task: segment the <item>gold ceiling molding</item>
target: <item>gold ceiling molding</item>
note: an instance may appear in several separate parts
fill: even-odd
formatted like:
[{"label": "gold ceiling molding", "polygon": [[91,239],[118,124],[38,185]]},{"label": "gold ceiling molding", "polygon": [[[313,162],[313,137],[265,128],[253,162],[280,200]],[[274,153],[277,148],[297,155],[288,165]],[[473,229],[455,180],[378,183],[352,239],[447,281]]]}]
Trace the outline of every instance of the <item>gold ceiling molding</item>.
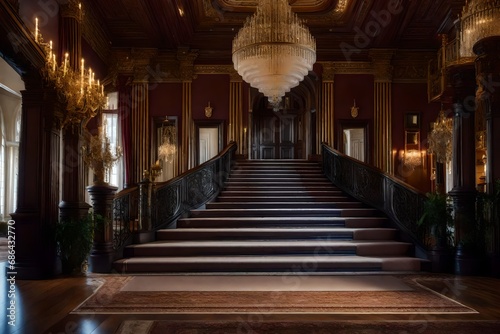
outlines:
[{"label": "gold ceiling molding", "polygon": [[347,61],[343,62],[317,62],[320,64],[329,72],[334,74],[373,74],[373,67],[371,62],[351,62]]},{"label": "gold ceiling molding", "polygon": [[420,52],[413,50],[406,51],[399,51],[396,53],[392,62],[394,66],[393,75],[393,82],[398,83],[427,83],[428,68],[428,64],[431,59],[435,58],[435,52]]},{"label": "gold ceiling molding", "polygon": [[388,82],[392,81],[393,77],[393,71],[394,69],[392,64],[392,60],[394,56],[395,51],[391,49],[373,49],[368,52],[373,61],[374,76],[376,82]]},{"label": "gold ceiling molding", "polygon": [[[310,12],[312,13],[327,10],[325,9],[332,8],[335,4],[335,10],[341,10],[345,7],[345,3],[349,0],[289,0],[289,4],[293,9],[294,12]],[[255,8],[258,4],[258,0],[213,0],[212,3],[219,8],[226,11],[239,12],[254,12]]]},{"label": "gold ceiling molding", "polygon": [[111,51],[110,38],[105,32],[104,26],[101,23],[97,18],[91,6],[86,5],[84,1],[82,4],[83,10],[82,36],[89,44],[101,59],[104,63],[109,64]]},{"label": "gold ceiling molding", "polygon": [[[294,12],[306,14],[322,14],[312,17],[307,17],[308,24],[314,25],[314,22],[323,23],[327,22],[332,25],[341,25],[346,24],[344,16],[350,4],[358,0],[288,0]],[[258,0],[203,0],[203,11],[205,17],[217,22],[223,21],[229,24],[242,24],[241,16],[232,16],[231,13],[253,13],[258,3]]]}]

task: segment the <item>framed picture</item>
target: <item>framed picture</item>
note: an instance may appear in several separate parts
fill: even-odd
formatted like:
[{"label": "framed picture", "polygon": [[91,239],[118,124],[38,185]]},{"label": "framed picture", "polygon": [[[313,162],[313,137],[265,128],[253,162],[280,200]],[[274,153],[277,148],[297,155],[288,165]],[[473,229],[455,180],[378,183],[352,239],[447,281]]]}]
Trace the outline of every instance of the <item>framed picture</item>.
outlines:
[{"label": "framed picture", "polygon": [[406,113],[405,118],[405,129],[420,129],[420,114],[418,113]]}]

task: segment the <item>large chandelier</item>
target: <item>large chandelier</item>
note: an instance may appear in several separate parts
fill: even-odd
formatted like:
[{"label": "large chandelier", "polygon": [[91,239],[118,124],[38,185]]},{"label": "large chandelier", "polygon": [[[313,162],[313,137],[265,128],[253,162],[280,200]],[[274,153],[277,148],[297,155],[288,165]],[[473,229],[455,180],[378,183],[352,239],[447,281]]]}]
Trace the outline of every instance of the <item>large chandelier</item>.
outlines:
[{"label": "large chandelier", "polygon": [[446,163],[451,161],[452,153],[452,135],[453,137],[452,119],[445,116],[445,112],[441,110],[436,121],[432,124],[433,128],[428,136],[429,148],[429,153],[434,153],[438,162],[442,163]]},{"label": "large chandelier", "polygon": [[172,162],[177,152],[177,148],[176,139],[177,137],[175,125],[171,122],[166,117],[162,124],[161,133],[161,143],[158,149],[158,158],[166,162]]},{"label": "large chandelier", "polygon": [[287,0],[259,0],[257,9],[255,14],[249,18],[233,40],[232,53],[232,59],[236,70],[245,81],[265,95],[272,106],[277,108],[286,92],[299,84],[312,68],[316,60],[316,49],[315,40],[301,20],[296,14],[292,12]]},{"label": "large chandelier", "polygon": [[475,57],[472,49],[475,43],[484,38],[492,36],[500,36],[500,1],[496,0],[471,0],[466,3],[463,9],[460,21],[460,57]]}]

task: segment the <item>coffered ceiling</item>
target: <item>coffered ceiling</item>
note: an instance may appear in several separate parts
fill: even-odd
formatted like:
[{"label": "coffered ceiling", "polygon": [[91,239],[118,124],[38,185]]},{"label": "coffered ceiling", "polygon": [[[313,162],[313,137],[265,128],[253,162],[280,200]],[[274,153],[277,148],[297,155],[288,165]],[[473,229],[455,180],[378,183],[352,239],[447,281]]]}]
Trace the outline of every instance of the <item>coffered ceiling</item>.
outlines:
[{"label": "coffered ceiling", "polygon": [[[350,59],[365,59],[370,48],[421,49],[437,49],[441,43],[438,34],[449,32],[466,0],[289,0],[293,10],[305,21],[317,43],[317,61],[345,60],[348,54]],[[206,64],[230,64],[232,40],[247,18],[255,11],[257,0],[85,0],[86,10],[96,21],[112,47],[141,48],[153,48],[161,50],[167,50],[185,47],[198,50],[199,55],[195,63]]]}]

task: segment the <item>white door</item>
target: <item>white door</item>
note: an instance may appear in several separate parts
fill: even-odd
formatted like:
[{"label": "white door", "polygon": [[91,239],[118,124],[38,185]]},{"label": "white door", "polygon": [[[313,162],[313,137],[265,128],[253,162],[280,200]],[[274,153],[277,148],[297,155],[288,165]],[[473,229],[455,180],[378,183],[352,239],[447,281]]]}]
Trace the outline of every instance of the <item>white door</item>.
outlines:
[{"label": "white door", "polygon": [[218,128],[199,128],[199,165],[209,160],[218,154],[218,145],[219,141],[218,134]]},{"label": "white door", "polygon": [[359,160],[364,162],[365,155],[364,138],[364,129],[356,128],[351,129],[344,129],[344,150],[345,154]]}]

